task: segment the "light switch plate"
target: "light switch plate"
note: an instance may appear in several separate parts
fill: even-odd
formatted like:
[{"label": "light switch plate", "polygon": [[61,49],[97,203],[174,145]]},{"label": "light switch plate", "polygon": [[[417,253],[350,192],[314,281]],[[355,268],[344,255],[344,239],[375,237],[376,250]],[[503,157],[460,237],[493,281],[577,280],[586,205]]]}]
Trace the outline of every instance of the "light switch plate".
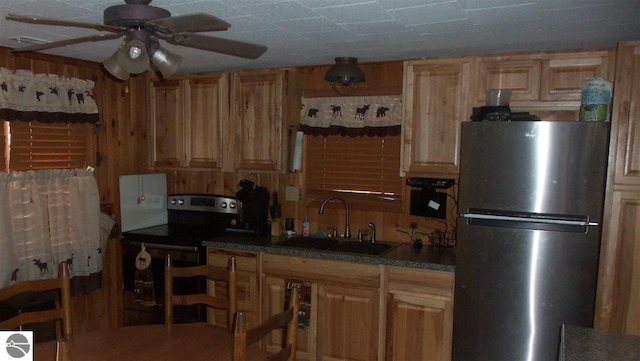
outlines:
[{"label": "light switch plate", "polygon": [[290,186],[286,186],[288,187],[285,187],[285,200],[288,201],[299,201],[299,196],[300,198],[299,192],[299,188]]}]

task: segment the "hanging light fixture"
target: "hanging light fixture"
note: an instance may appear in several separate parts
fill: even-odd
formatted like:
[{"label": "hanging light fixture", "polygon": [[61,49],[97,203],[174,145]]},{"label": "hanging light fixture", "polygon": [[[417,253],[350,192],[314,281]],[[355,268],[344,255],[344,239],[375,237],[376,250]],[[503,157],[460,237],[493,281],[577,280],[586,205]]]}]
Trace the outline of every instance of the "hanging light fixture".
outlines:
[{"label": "hanging light fixture", "polygon": [[149,53],[151,56],[151,62],[160,72],[163,78],[168,78],[175,73],[182,61],[182,56],[170,52],[166,49],[161,47],[158,41],[154,39],[151,43],[149,47]]},{"label": "hanging light fixture", "polygon": [[117,59],[120,48],[114,54],[105,60],[102,64],[103,66],[110,74],[119,79],[125,81],[130,77],[130,73],[123,68],[119,63]]},{"label": "hanging light fixture", "polygon": [[357,58],[351,57],[336,57],[335,60],[336,64],[331,67],[327,72],[324,79],[329,82],[333,90],[339,94],[344,95],[349,95],[357,88],[358,84],[366,81],[364,73],[357,64]]},{"label": "hanging light fixture", "polygon": [[128,41],[121,46],[114,54],[103,62],[104,68],[115,77],[121,80],[127,80],[131,74],[137,74],[142,73],[150,69],[150,63],[160,72],[163,78],[167,78],[174,74],[178,68],[182,60],[182,56],[175,54],[160,46],[158,40],[149,36],[148,32],[138,31],[134,31],[129,34]]}]

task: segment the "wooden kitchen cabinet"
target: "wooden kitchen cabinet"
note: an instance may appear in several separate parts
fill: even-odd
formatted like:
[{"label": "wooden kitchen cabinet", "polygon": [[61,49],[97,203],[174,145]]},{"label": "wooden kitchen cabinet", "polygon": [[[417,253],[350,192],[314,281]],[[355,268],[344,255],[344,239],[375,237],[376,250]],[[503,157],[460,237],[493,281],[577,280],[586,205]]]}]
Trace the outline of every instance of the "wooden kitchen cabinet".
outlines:
[{"label": "wooden kitchen cabinet", "polygon": [[580,107],[582,84],[585,78],[593,77],[613,80],[613,61],[615,57],[613,51],[603,50],[597,51],[542,53],[489,56],[477,58],[477,86],[474,93],[474,106],[484,106],[486,102],[486,91],[490,89],[504,88],[512,90],[511,106],[514,110],[544,107],[552,109],[575,108]]},{"label": "wooden kitchen cabinet", "polygon": [[230,107],[231,111],[229,118],[228,128],[232,130],[228,151],[230,159],[233,159],[233,169],[226,169],[232,171],[270,172],[286,172],[287,166],[289,137],[289,126],[294,126],[299,123],[300,105],[302,93],[302,77],[294,71],[279,69],[275,70],[237,72],[232,74]]},{"label": "wooden kitchen cabinet", "polygon": [[222,168],[223,162],[223,152],[222,121],[228,119],[229,103],[228,74],[209,74],[205,77],[196,77],[179,80],[165,80],[152,82],[150,98],[151,99],[150,144],[151,166],[155,169],[165,169],[180,168],[218,170]]},{"label": "wooden kitchen cabinet", "polygon": [[[379,336],[380,266],[365,264],[266,254],[263,257],[263,309],[268,313],[261,316],[264,318],[283,309],[285,297],[285,285],[289,282],[302,282],[310,287],[310,310],[309,325],[298,331],[297,360],[335,360],[366,361],[380,359]],[[267,350],[276,348],[280,339],[280,335],[274,335],[267,346]]]},{"label": "wooden kitchen cabinet", "polygon": [[640,69],[640,41],[619,43],[616,55],[616,73],[612,114],[611,142],[609,152],[609,168],[605,198],[603,229],[594,327],[603,330],[640,336],[640,153]]},{"label": "wooden kitchen cabinet", "polygon": [[452,348],[453,305],[454,273],[427,270],[393,267],[387,267],[387,290],[386,353],[385,360],[389,361],[420,360],[450,360]]},{"label": "wooden kitchen cabinet", "polygon": [[611,204],[610,213],[605,213],[608,217],[603,235],[603,254],[601,261],[596,309],[595,327],[609,331],[640,336],[640,190],[634,191],[614,191],[611,196]]},{"label": "wooden kitchen cabinet", "polygon": [[[246,318],[248,327],[253,327],[258,324],[260,299],[258,279],[258,255],[254,253],[245,251],[210,248],[208,250],[208,264],[223,268],[227,267],[229,257],[236,256],[237,276],[237,290],[238,310],[245,311]],[[209,323],[225,327],[227,323],[226,312],[221,310],[208,309],[208,321]],[[209,292],[215,294],[215,292],[226,292],[226,285],[215,285],[213,281],[209,283]]]},{"label": "wooden kitchen cabinet", "polygon": [[404,63],[404,80],[402,137],[403,141],[401,174],[414,173],[439,177],[446,176],[457,177],[459,165],[460,124],[472,115],[472,101],[469,96],[473,87],[471,74],[472,58],[454,58],[452,59],[441,59],[408,61]]},{"label": "wooden kitchen cabinet", "polygon": [[[281,312],[284,310],[287,297],[286,288],[287,281],[295,278],[289,278],[277,277],[265,275],[262,281],[262,288],[263,318],[265,319],[271,315]],[[317,317],[313,316],[309,319],[309,324],[297,330],[296,360],[315,360],[317,347],[316,346]],[[281,349],[282,333],[280,330],[274,330],[267,338],[265,347],[268,352],[276,352]],[[311,304],[310,315],[317,315],[317,284],[313,284],[309,283],[311,294],[310,293]]]},{"label": "wooden kitchen cabinet", "polygon": [[371,287],[362,287],[358,284],[344,285],[323,282],[318,285],[318,352],[320,360],[376,360],[378,353],[378,345],[379,289]]},{"label": "wooden kitchen cabinet", "polygon": [[629,43],[621,43],[618,48],[616,74],[612,119],[612,141],[616,148],[611,148],[610,152],[615,152],[615,185],[632,185],[636,187],[640,186],[640,42],[631,42]]}]

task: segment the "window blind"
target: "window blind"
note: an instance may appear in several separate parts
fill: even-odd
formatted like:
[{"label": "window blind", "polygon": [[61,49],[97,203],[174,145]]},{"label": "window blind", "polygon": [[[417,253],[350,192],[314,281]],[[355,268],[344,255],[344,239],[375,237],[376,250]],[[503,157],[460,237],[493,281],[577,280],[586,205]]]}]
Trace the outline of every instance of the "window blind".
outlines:
[{"label": "window blind", "polygon": [[399,202],[402,188],[402,180],[399,175],[401,135],[390,135],[382,137],[350,137],[339,135],[330,136],[307,136],[306,179],[307,190],[320,194],[330,192],[340,192],[353,195],[362,194]]},{"label": "window blind", "polygon": [[84,168],[89,162],[89,141],[91,134],[91,124],[25,122],[15,121],[7,125],[8,121],[4,123],[10,134],[4,134],[3,139],[10,139],[7,155],[5,146],[5,153],[3,157],[6,164],[8,159],[8,170],[29,170],[61,168]]}]

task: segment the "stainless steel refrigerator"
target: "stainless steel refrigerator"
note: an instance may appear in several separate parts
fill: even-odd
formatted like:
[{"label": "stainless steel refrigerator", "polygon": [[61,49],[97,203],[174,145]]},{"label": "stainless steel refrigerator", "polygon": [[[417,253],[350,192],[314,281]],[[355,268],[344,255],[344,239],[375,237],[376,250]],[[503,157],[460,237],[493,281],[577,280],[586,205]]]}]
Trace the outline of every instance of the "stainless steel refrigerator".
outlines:
[{"label": "stainless steel refrigerator", "polygon": [[523,121],[519,122],[467,122],[462,125],[456,257],[453,342],[453,359],[458,361],[481,360],[557,360],[562,323],[591,327],[593,323],[609,135],[609,123],[598,122]]}]

